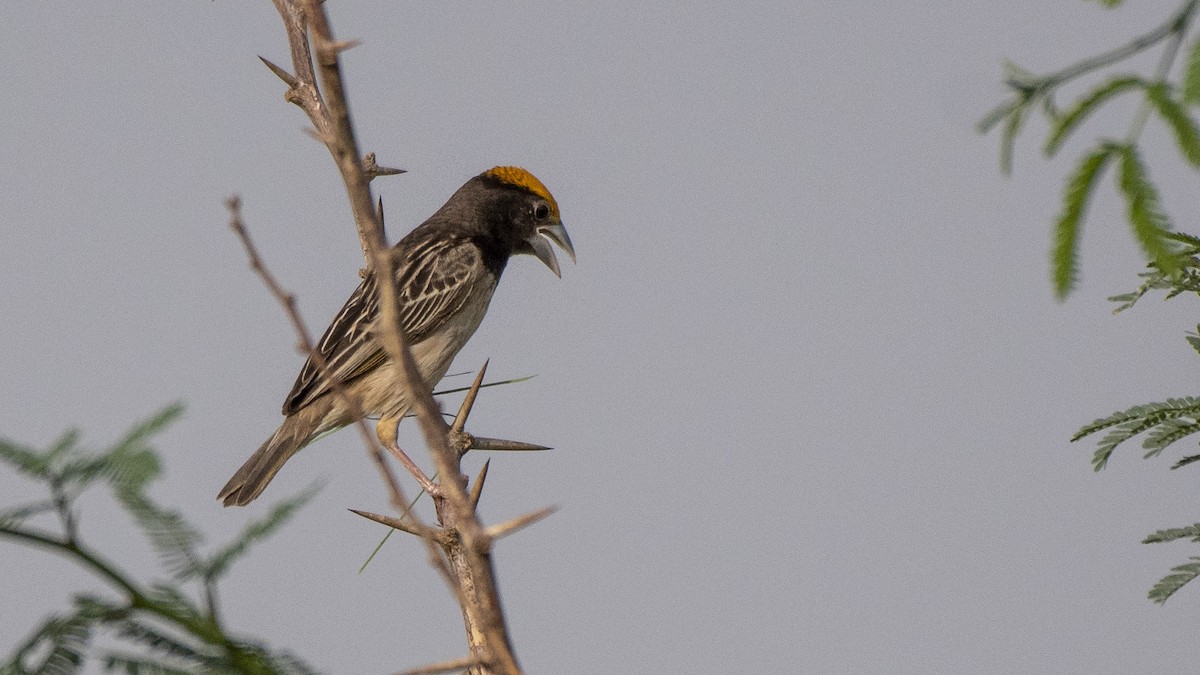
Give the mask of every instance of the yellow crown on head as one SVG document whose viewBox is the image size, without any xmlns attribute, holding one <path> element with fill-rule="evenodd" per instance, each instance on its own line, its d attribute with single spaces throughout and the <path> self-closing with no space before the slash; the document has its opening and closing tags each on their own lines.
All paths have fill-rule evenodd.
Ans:
<svg viewBox="0 0 1200 675">
<path fill-rule="evenodd" d="M 499 166 L 486 171 L 484 175 L 526 190 L 545 200 L 550 206 L 553 215 L 557 220 L 560 216 L 557 204 L 554 198 L 545 186 L 532 174 L 524 168 L 509 166 Z"/>
</svg>

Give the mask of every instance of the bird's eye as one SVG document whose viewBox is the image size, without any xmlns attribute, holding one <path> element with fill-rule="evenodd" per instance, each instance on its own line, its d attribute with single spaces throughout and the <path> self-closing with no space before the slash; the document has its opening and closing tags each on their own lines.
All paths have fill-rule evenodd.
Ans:
<svg viewBox="0 0 1200 675">
<path fill-rule="evenodd" d="M 549 217 L 550 213 L 550 207 L 544 202 L 538 202 L 533 208 L 533 217 L 538 220 L 543 220 Z"/>
</svg>

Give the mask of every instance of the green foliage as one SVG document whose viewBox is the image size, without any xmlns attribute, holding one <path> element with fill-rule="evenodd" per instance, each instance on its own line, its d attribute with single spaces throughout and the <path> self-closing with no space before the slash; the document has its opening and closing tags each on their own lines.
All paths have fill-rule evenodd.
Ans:
<svg viewBox="0 0 1200 675">
<path fill-rule="evenodd" d="M 1181 528 L 1175 528 L 1164 530 L 1160 530 L 1146 537 L 1142 543 L 1165 543 L 1175 541 L 1180 539 L 1189 538 L 1195 543 L 1200 543 L 1200 523 Z"/>
<path fill-rule="evenodd" d="M 172 667 L 157 661 L 149 660 L 134 654 L 130 654 L 119 652 L 111 652 L 105 655 L 103 662 L 105 671 L 123 673 L 130 675 L 192 675 L 192 671 Z"/>
<path fill-rule="evenodd" d="M 249 523 L 239 536 L 194 568 L 186 570 L 182 578 L 198 576 L 208 579 L 222 577 L 231 564 L 243 555 L 254 544 L 268 537 L 289 520 L 291 516 L 308 502 L 317 492 L 318 487 L 314 486 L 276 505 L 266 517 Z"/>
<path fill-rule="evenodd" d="M 1170 86 L 1164 82 L 1159 82 L 1147 88 L 1148 99 L 1173 132 L 1182 155 L 1194 167 L 1200 167 L 1200 132 L 1182 103 L 1172 96 Z"/>
<path fill-rule="evenodd" d="M 8 464 L 17 471 L 35 479 L 43 479 L 47 477 L 49 472 L 49 463 L 55 456 L 61 454 L 60 446 L 73 446 L 77 437 L 77 432 L 73 430 L 68 432 L 45 453 L 39 453 L 27 447 L 5 440 L 0 438 L 0 460 Z"/>
<path fill-rule="evenodd" d="M 1183 79 L 1182 92 L 1182 99 L 1185 104 L 1194 105 L 1200 103 L 1200 38 L 1196 38 L 1190 50 Z"/>
<path fill-rule="evenodd" d="M 1170 467 L 1173 469 L 1177 469 L 1188 465 L 1200 460 L 1200 455 L 1190 455 L 1179 459 Z"/>
<path fill-rule="evenodd" d="M 79 433 L 70 430 L 43 452 L 10 441 L 0 440 L 0 462 L 48 487 L 50 498 L 0 511 L 0 536 L 58 552 L 93 572 L 117 594 L 118 600 L 88 592 L 74 595 L 72 610 L 47 619 L 0 666 L 1 674 L 38 673 L 72 674 L 80 672 L 89 658 L 97 658 L 109 672 L 174 674 L 203 672 L 306 675 L 314 671 L 295 656 L 234 637 L 221 625 L 215 586 L 236 559 L 287 521 L 316 492 L 312 488 L 276 506 L 266 518 L 250 524 L 238 537 L 206 557 L 200 549 L 204 537 L 179 511 L 161 506 L 146 493 L 149 486 L 161 473 L 160 461 L 149 441 L 182 414 L 182 406 L 173 405 L 145 420 L 108 449 L 95 454 L 79 448 Z M 81 542 L 74 518 L 74 501 L 84 489 L 105 482 L 159 554 L 171 580 L 142 584 Z M 26 526 L 26 520 L 45 512 L 56 512 L 63 529 L 61 536 Z M 91 641 L 100 631 L 137 651 L 97 649 Z M 181 584 L 198 580 L 202 603 L 195 600 Z"/>
<path fill-rule="evenodd" d="M 1186 162 L 1200 169 L 1200 132 L 1185 105 L 1200 103 L 1200 40 L 1194 46 L 1181 82 L 1176 86 L 1168 78 L 1182 40 L 1192 27 L 1200 2 L 1189 0 L 1162 25 L 1126 44 L 1046 75 L 1037 75 L 1007 63 L 1004 78 L 1012 96 L 987 114 L 977 126 L 982 133 L 1001 127 L 1000 154 L 1001 171 L 1010 173 L 1016 136 L 1022 131 L 1031 112 L 1041 108 L 1049 125 L 1043 152 L 1052 158 L 1088 119 L 1123 93 L 1142 92 L 1142 100 L 1122 141 L 1103 141 L 1077 165 L 1067 182 L 1063 197 L 1063 208 L 1055 226 L 1051 258 L 1053 290 L 1061 300 L 1075 287 L 1080 232 L 1087 206 L 1095 193 L 1096 180 L 1115 152 L 1119 162 L 1118 188 L 1126 203 L 1126 217 L 1143 252 L 1167 275 L 1179 271 L 1169 236 L 1169 221 L 1138 152 L 1138 138 L 1152 112 L 1171 130 Z M 1152 76 L 1121 73 L 1096 84 L 1063 112 L 1058 111 L 1053 101 L 1063 87 L 1095 72 L 1121 64 L 1144 51 L 1160 45 L 1164 51 Z M 1115 7 L 1116 1 L 1102 0 L 1102 4 Z"/>
<path fill-rule="evenodd" d="M 986 133 L 1003 122 L 1001 136 L 1000 163 L 1001 171 L 1006 175 L 1011 173 L 1015 142 L 1028 115 L 1033 104 L 1045 95 L 1044 85 L 1036 76 L 1010 62 L 1005 62 L 1006 82 L 1014 93 L 1013 99 L 995 108 L 978 123 L 977 128 L 980 133 Z"/>
<path fill-rule="evenodd" d="M 1177 591 L 1185 585 L 1200 575 L 1200 557 L 1192 556 L 1191 561 L 1172 568 L 1171 573 L 1164 577 L 1154 585 L 1148 594 L 1148 598 L 1158 604 L 1163 604 Z"/>
<path fill-rule="evenodd" d="M 1119 313 L 1130 308 L 1142 297 L 1151 290 L 1160 290 L 1165 292 L 1165 299 L 1171 299 L 1183 293 L 1200 293 L 1200 238 L 1183 233 L 1170 232 L 1165 235 L 1177 245 L 1175 260 L 1178 264 L 1178 270 L 1173 274 L 1164 273 L 1154 262 L 1148 263 L 1148 271 L 1138 274 L 1145 281 L 1134 291 L 1109 297 L 1110 301 L 1118 303 L 1113 313 Z M 1200 353 L 1200 335 L 1189 335 L 1187 339 L 1190 345 Z"/>
<path fill-rule="evenodd" d="M 1135 147 L 1130 145 L 1120 147 L 1120 160 L 1119 187 L 1126 200 L 1128 215 L 1135 237 L 1150 260 L 1166 274 L 1173 275 L 1180 267 L 1173 244 L 1168 236 L 1171 226 L 1167 216 L 1161 207 L 1157 191 L 1149 179 L 1145 168 Z"/>
<path fill-rule="evenodd" d="M 1044 154 L 1053 158 L 1092 115 L 1124 93 L 1142 92 L 1142 99 L 1120 141 L 1100 140 L 1080 159 L 1066 181 L 1060 214 L 1054 224 L 1051 260 L 1053 289 L 1061 300 L 1074 288 L 1078 267 L 1077 256 L 1083 222 L 1100 177 L 1110 163 L 1117 162 L 1117 188 L 1124 201 L 1126 219 L 1148 262 L 1137 290 L 1108 298 L 1118 304 L 1114 313 L 1129 309 L 1151 290 L 1162 290 L 1168 299 L 1187 293 L 1200 294 L 1200 238 L 1171 231 L 1171 223 L 1139 152 L 1138 139 L 1151 117 L 1161 120 L 1172 133 L 1183 159 L 1191 168 L 1200 168 L 1200 130 L 1187 107 L 1200 105 L 1200 38 L 1194 37 L 1179 81 L 1171 80 L 1174 62 L 1200 11 L 1200 0 L 1184 0 L 1175 12 L 1156 28 L 1124 44 L 1043 76 L 1006 64 L 1004 78 L 1011 96 L 986 115 L 977 126 L 982 134 L 1000 126 L 1000 163 L 1003 173 L 1011 171 L 1013 146 L 1031 111 L 1041 108 L 1049 125 Z M 1097 420 L 1077 431 L 1072 441 L 1105 431 L 1092 457 L 1093 469 L 1104 469 L 1116 448 L 1140 435 L 1145 458 L 1155 457 L 1173 444 L 1200 432 L 1200 398 L 1188 396 L 1134 406 Z M 1124 63 L 1146 50 L 1162 48 L 1157 67 L 1149 77 L 1120 72 L 1093 86 L 1062 113 L 1053 102 L 1063 86 Z M 1200 574 L 1200 556 L 1176 567 L 1149 592 L 1150 599 L 1160 604 Z M 1160 531 L 1147 538 L 1145 544 L 1188 538 L 1200 544 L 1199 524 L 1190 527 Z M 1170 468 L 1177 469 L 1200 463 L 1200 453 L 1181 456 Z M 1186 338 L 1200 355 L 1200 328 Z M 1117 7 L 1122 0 L 1096 0 L 1105 7 Z"/>
<path fill-rule="evenodd" d="M 202 535 L 183 518 L 182 514 L 177 511 L 160 507 L 140 491 L 127 491 L 119 490 L 117 496 L 126 509 L 133 517 L 160 556 L 164 565 L 173 576 L 180 578 L 203 563 L 196 549 L 202 542 Z"/>
<path fill-rule="evenodd" d="M 1200 325 L 1197 326 L 1198 333 L 1190 333 L 1186 335 L 1186 339 L 1196 352 L 1200 355 Z"/>
<path fill-rule="evenodd" d="M 1117 150 L 1117 146 L 1107 143 L 1081 158 L 1074 173 L 1070 176 L 1064 193 L 1063 210 L 1055 225 L 1052 260 L 1054 289 L 1057 297 L 1064 298 L 1074 286 L 1077 275 L 1077 253 L 1079 236 L 1087 205 L 1099 177 Z"/>
<path fill-rule="evenodd" d="M 1115 448 L 1141 434 L 1145 459 L 1157 456 L 1169 446 L 1200 431 L 1200 397 L 1186 396 L 1161 402 L 1138 405 L 1096 420 L 1080 429 L 1070 440 L 1075 441 L 1103 431 L 1108 431 L 1098 443 L 1092 462 L 1095 471 L 1104 470 Z M 1168 299 L 1187 292 L 1200 294 L 1200 259 L 1200 238 L 1180 233 L 1169 233 L 1171 241 L 1181 247 L 1178 258 L 1183 264 L 1183 270 L 1177 275 L 1167 275 L 1151 263 L 1149 272 L 1141 274 L 1145 281 L 1137 291 L 1109 299 L 1121 303 L 1116 311 L 1126 310 L 1151 289 L 1164 290 Z M 1150 590 L 1149 598 L 1160 605 L 1200 573 L 1200 557 L 1193 557 L 1191 562 L 1177 566 Z M 1200 523 L 1188 527 L 1159 530 L 1145 539 L 1142 543 L 1164 543 L 1186 538 L 1200 544 Z M 1200 453 L 1181 457 L 1170 468 L 1174 470 L 1200 462 Z M 1187 335 L 1188 344 L 1200 355 L 1200 325 L 1196 333 Z"/>
<path fill-rule="evenodd" d="M 1080 429 L 1070 440 L 1075 441 L 1103 430 L 1109 431 L 1101 440 L 1093 456 L 1092 464 L 1095 472 L 1105 468 L 1112 454 L 1119 445 L 1142 433 L 1148 432 L 1142 443 L 1145 459 L 1158 455 L 1169 445 L 1200 430 L 1200 397 L 1184 397 L 1161 402 L 1134 406 L 1130 408 L 1096 420 Z"/>
<path fill-rule="evenodd" d="M 1050 133 L 1044 147 L 1044 153 L 1049 157 L 1056 155 L 1065 141 L 1081 124 L 1084 120 L 1106 102 L 1120 94 L 1141 88 L 1147 88 L 1147 83 L 1141 77 L 1124 76 L 1112 79 L 1100 85 L 1077 101 L 1073 106 L 1055 120 L 1051 120 L 1052 124 Z"/>
<path fill-rule="evenodd" d="M 77 615 L 53 616 L 45 621 L 37 630 L 32 638 L 17 648 L 10 663 L 0 665 L 0 673 L 44 673 L 48 675 L 69 674 L 78 672 L 84 663 L 94 622 L 94 618 Z M 39 654 L 44 654 L 39 658 L 34 658 Z"/>
</svg>

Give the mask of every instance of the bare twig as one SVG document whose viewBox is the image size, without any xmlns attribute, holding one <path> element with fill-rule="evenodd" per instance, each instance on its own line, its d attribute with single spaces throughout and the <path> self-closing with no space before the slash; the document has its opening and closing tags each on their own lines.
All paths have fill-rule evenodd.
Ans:
<svg viewBox="0 0 1200 675">
<path fill-rule="evenodd" d="M 227 200 L 226 205 L 230 212 L 230 225 L 242 244 L 249 260 L 250 267 L 262 280 L 265 285 L 283 308 L 299 340 L 298 349 L 312 359 L 321 375 L 330 383 L 333 393 L 345 403 L 356 420 L 355 424 L 372 458 L 379 469 L 388 487 L 392 503 L 404 514 L 415 521 L 420 520 L 409 508 L 410 502 L 405 498 L 402 489 L 384 458 L 383 450 L 368 426 L 363 415 L 360 401 L 349 393 L 337 380 L 328 376 L 327 365 L 322 355 L 316 350 L 310 333 L 298 310 L 294 294 L 286 291 L 266 266 L 244 223 L 242 216 L 240 198 L 235 196 Z"/>
<path fill-rule="evenodd" d="M 388 489 L 392 505 L 422 532 L 428 533 L 434 531 L 423 524 L 411 506 L 416 502 L 407 500 L 399 483 L 386 460 L 381 446 L 367 424 L 359 400 L 353 396 L 334 378 L 329 377 L 324 357 L 315 349 L 309 332 L 297 309 L 294 295 L 284 290 L 263 262 L 241 216 L 240 199 L 234 196 L 226 202 L 232 216 L 230 224 L 245 248 L 251 267 L 263 280 L 265 284 L 284 309 L 300 341 L 299 349 L 311 357 L 321 376 L 329 382 L 334 395 L 340 397 L 356 420 L 355 425 L 361 436 L 370 456 L 380 472 Z M 430 563 L 440 574 L 461 602 L 462 594 L 457 580 L 451 570 L 447 560 L 442 554 L 435 537 L 422 537 L 426 543 L 427 553 Z"/>
<path fill-rule="evenodd" d="M 264 60 L 274 73 L 289 84 L 289 90 L 285 95 L 285 99 L 307 111 L 314 111 L 318 114 L 308 114 L 318 136 L 328 138 L 330 133 L 324 112 L 324 103 L 315 84 L 316 80 L 313 69 L 311 52 L 307 38 L 307 7 L 302 3 L 291 0 L 272 0 L 284 23 L 290 49 L 294 75 L 286 75 L 284 70 Z"/>
<path fill-rule="evenodd" d="M 402 672 L 400 675 L 436 675 L 443 673 L 455 672 L 474 667 L 485 665 L 477 659 L 472 657 L 463 658 L 431 664 Z"/>
<path fill-rule="evenodd" d="M 381 214 L 370 194 L 370 179 L 379 173 L 364 166 L 352 126 L 338 56 L 354 43 L 334 40 L 324 5 L 317 0 L 273 0 L 286 27 L 293 60 L 295 84 L 290 83 L 288 100 L 302 107 L 312 121 L 318 138 L 326 144 L 342 176 L 368 268 L 375 274 L 379 296 L 380 317 L 375 335 L 396 370 L 397 386 L 406 391 L 442 480 L 433 496 L 443 526 L 442 547 L 457 583 L 451 584 L 458 596 L 468 634 L 471 658 L 464 666 L 478 673 L 520 673 L 508 638 L 489 553 L 491 540 L 477 519 L 470 498 L 459 479 L 461 455 L 450 446 L 449 430 L 429 386 L 420 376 L 400 329 L 395 282 L 395 261 L 386 246 Z M 318 89 L 315 75 L 319 73 L 321 83 Z M 314 73 L 312 56 L 315 52 L 316 66 Z"/>
<path fill-rule="evenodd" d="M 1188 1 L 1162 25 L 1120 47 L 1096 56 L 1091 57 L 1067 67 L 1045 78 L 1045 83 L 1048 89 L 1087 73 L 1102 68 L 1130 57 L 1153 46 L 1168 36 L 1183 32 L 1196 9 L 1197 5 L 1196 1 Z"/>
<path fill-rule="evenodd" d="M 322 94 L 324 131 L 330 136 L 326 144 L 342 176 L 368 267 L 376 269 L 382 279 L 391 279 L 391 275 L 384 275 L 384 271 L 391 271 L 391 264 L 381 268 L 380 263 L 385 256 L 386 240 L 382 225 L 369 189 L 369 179 L 360 160 L 361 155 L 352 125 L 338 57 L 341 52 L 354 46 L 352 42 L 338 42 L 333 38 L 332 31 L 323 3 L 316 0 L 309 0 L 303 4 L 316 57 L 316 70 L 320 78 L 320 90 Z M 307 111 L 312 118 L 315 111 Z M 289 29 L 289 41 L 293 37 Z M 387 298 L 381 294 L 381 301 Z M 381 288 L 388 285 L 380 283 Z"/>
</svg>

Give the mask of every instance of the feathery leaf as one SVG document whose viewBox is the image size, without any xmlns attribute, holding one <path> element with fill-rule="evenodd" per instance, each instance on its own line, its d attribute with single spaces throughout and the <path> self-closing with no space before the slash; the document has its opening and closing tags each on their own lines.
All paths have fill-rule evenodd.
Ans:
<svg viewBox="0 0 1200 675">
<path fill-rule="evenodd" d="M 1200 423 L 1194 419 L 1169 419 L 1160 423 L 1148 433 L 1142 447 L 1148 451 L 1142 456 L 1147 459 L 1158 455 L 1169 445 L 1185 437 L 1200 431 Z"/>
<path fill-rule="evenodd" d="M 1191 47 L 1183 78 L 1182 91 L 1182 97 L 1185 104 L 1194 105 L 1200 103 L 1200 38 L 1197 38 Z"/>
<path fill-rule="evenodd" d="M 1187 538 L 1191 538 L 1195 543 L 1200 543 L 1200 522 L 1193 525 L 1181 528 L 1172 528 L 1163 530 L 1159 530 L 1145 538 L 1142 543 L 1146 544 L 1155 543 L 1165 543 Z"/>
<path fill-rule="evenodd" d="M 1173 131 L 1180 150 L 1186 160 L 1194 167 L 1200 167 L 1200 133 L 1197 129 L 1196 125 L 1184 107 L 1172 97 L 1167 82 L 1158 82 L 1147 88 L 1147 97 L 1159 114 Z"/>
<path fill-rule="evenodd" d="M 1113 414 L 1106 418 L 1098 419 L 1080 429 L 1070 440 L 1075 441 L 1102 430 L 1111 430 L 1099 442 L 1092 460 L 1094 471 L 1100 471 L 1105 467 L 1110 456 L 1120 444 L 1143 432 L 1160 427 L 1143 446 L 1149 450 L 1147 457 L 1156 455 L 1168 444 L 1200 429 L 1195 426 L 1200 415 L 1200 397 L 1181 397 L 1163 402 L 1140 405 Z"/>
<path fill-rule="evenodd" d="M 1188 345 L 1192 345 L 1193 350 L 1200 355 L 1200 325 L 1196 325 L 1196 333 L 1191 333 L 1187 335 Z"/>
<path fill-rule="evenodd" d="M 1194 255 L 1200 252 L 1200 237 L 1183 232 L 1172 231 L 1168 233 L 1168 238 L 1191 248 L 1190 254 Z"/>
<path fill-rule="evenodd" d="M 1077 250 L 1080 231 L 1088 202 L 1101 174 L 1116 150 L 1116 146 L 1106 143 L 1082 158 L 1076 169 L 1069 178 L 1064 191 L 1062 213 L 1055 225 L 1052 261 L 1054 290 L 1057 297 L 1064 298 L 1074 286 L 1077 273 Z"/>
<path fill-rule="evenodd" d="M 106 652 L 101 658 L 106 672 L 120 672 L 129 675 L 193 675 L 198 671 L 194 668 L 170 665 L 149 657 L 119 652 Z"/>
<path fill-rule="evenodd" d="M 118 490 L 139 490 L 146 484 L 161 474 L 160 463 L 156 454 L 148 448 L 137 448 L 123 447 L 116 450 L 111 450 L 99 455 L 89 454 L 82 454 L 66 457 L 57 475 L 64 481 L 68 482 L 79 488 L 85 487 L 98 478 L 105 478 Z"/>
<path fill-rule="evenodd" d="M 1016 140 L 1029 109 L 1028 99 L 1021 101 L 1012 108 L 1002 132 L 1000 158 L 1000 170 L 1006 176 L 1011 174 Z"/>
<path fill-rule="evenodd" d="M 976 130 L 981 134 L 985 134 L 1010 115 L 1016 107 L 1020 106 L 1020 102 L 1008 101 L 988 112 L 976 125 Z"/>
<path fill-rule="evenodd" d="M 1146 86 L 1145 81 L 1137 77 L 1125 76 L 1112 79 L 1100 85 L 1079 99 L 1059 117 L 1050 134 L 1043 149 L 1044 155 L 1053 156 L 1058 152 L 1069 135 L 1092 113 L 1108 100 L 1133 89 Z"/>
<path fill-rule="evenodd" d="M 166 656 L 186 660 L 201 660 L 201 658 L 212 658 L 212 654 L 202 655 L 197 651 L 197 647 L 176 636 L 170 634 L 159 628 L 129 617 L 117 625 L 117 635 L 134 643 L 144 645 L 149 651 L 157 656 Z"/>
<path fill-rule="evenodd" d="M 1200 455 L 1189 455 L 1191 456 L 1186 456 L 1176 461 L 1177 462 L 1170 467 L 1173 470 L 1192 464 L 1200 460 Z"/>
<path fill-rule="evenodd" d="M 134 446 L 143 447 L 146 441 L 152 436 L 160 432 L 181 416 L 184 409 L 183 404 L 177 402 L 167 406 L 144 421 L 134 426 L 114 447 Z"/>
<path fill-rule="evenodd" d="M 1200 557 L 1191 556 L 1189 563 L 1185 563 L 1172 568 L 1172 573 L 1166 576 L 1156 583 L 1148 594 L 1148 598 L 1158 604 L 1163 604 L 1177 591 L 1185 585 L 1200 575 Z"/>
<path fill-rule="evenodd" d="M 296 495 L 276 504 L 265 518 L 250 522 L 238 537 L 196 567 L 195 573 L 210 579 L 220 578 L 227 570 L 230 564 L 245 553 L 253 544 L 269 536 L 287 521 L 319 491 L 319 485 L 312 485 Z"/>
<path fill-rule="evenodd" d="M 196 549 L 203 540 L 202 536 L 178 511 L 159 507 L 147 497 L 138 493 L 118 493 L 117 497 L 134 518 L 162 559 L 164 564 L 173 575 L 182 579 L 191 576 L 202 564 L 202 560 Z"/>
<path fill-rule="evenodd" d="M 49 468 L 44 456 L 32 449 L 0 438 L 0 461 L 4 461 L 20 472 L 36 479 L 43 479 L 49 476 Z"/>
<path fill-rule="evenodd" d="M 197 605 L 177 587 L 164 583 L 156 583 L 151 586 L 147 594 L 154 602 L 169 609 L 171 613 L 178 617 L 182 617 L 189 620 L 196 621 L 206 620 L 203 613 Z"/>
<path fill-rule="evenodd" d="M 1118 411 L 1107 417 L 1098 419 L 1080 429 L 1070 440 L 1075 441 L 1110 427 L 1127 422 L 1149 418 L 1160 419 L 1169 419 L 1184 414 L 1200 414 L 1200 398 L 1188 396 L 1179 398 L 1172 398 L 1164 402 L 1136 405 L 1124 411 Z"/>
<path fill-rule="evenodd" d="M 11 526 L 18 525 L 27 518 L 43 513 L 56 510 L 57 506 L 54 501 L 41 501 L 10 508 L 0 512 L 0 526 Z"/>
<path fill-rule="evenodd" d="M 1173 275 L 1179 270 L 1180 262 L 1176 256 L 1176 244 L 1166 236 L 1171 227 L 1168 218 L 1161 208 L 1157 190 L 1149 180 L 1144 166 L 1135 147 L 1130 145 L 1120 147 L 1121 161 L 1118 184 L 1126 200 L 1129 218 L 1136 238 L 1146 254 L 1164 274 Z"/>
<path fill-rule="evenodd" d="M 53 466 L 58 458 L 65 456 L 76 450 L 78 441 L 80 434 L 78 429 L 69 429 L 60 436 L 52 445 L 45 455 L 46 459 L 48 465 Z"/>
<path fill-rule="evenodd" d="M 73 675 L 81 671 L 86 655 L 86 651 L 92 635 L 95 618 L 78 614 L 53 616 L 45 621 L 24 644 L 15 651 L 8 663 L 0 665 L 0 672 L 35 673 L 50 675 Z"/>
</svg>

